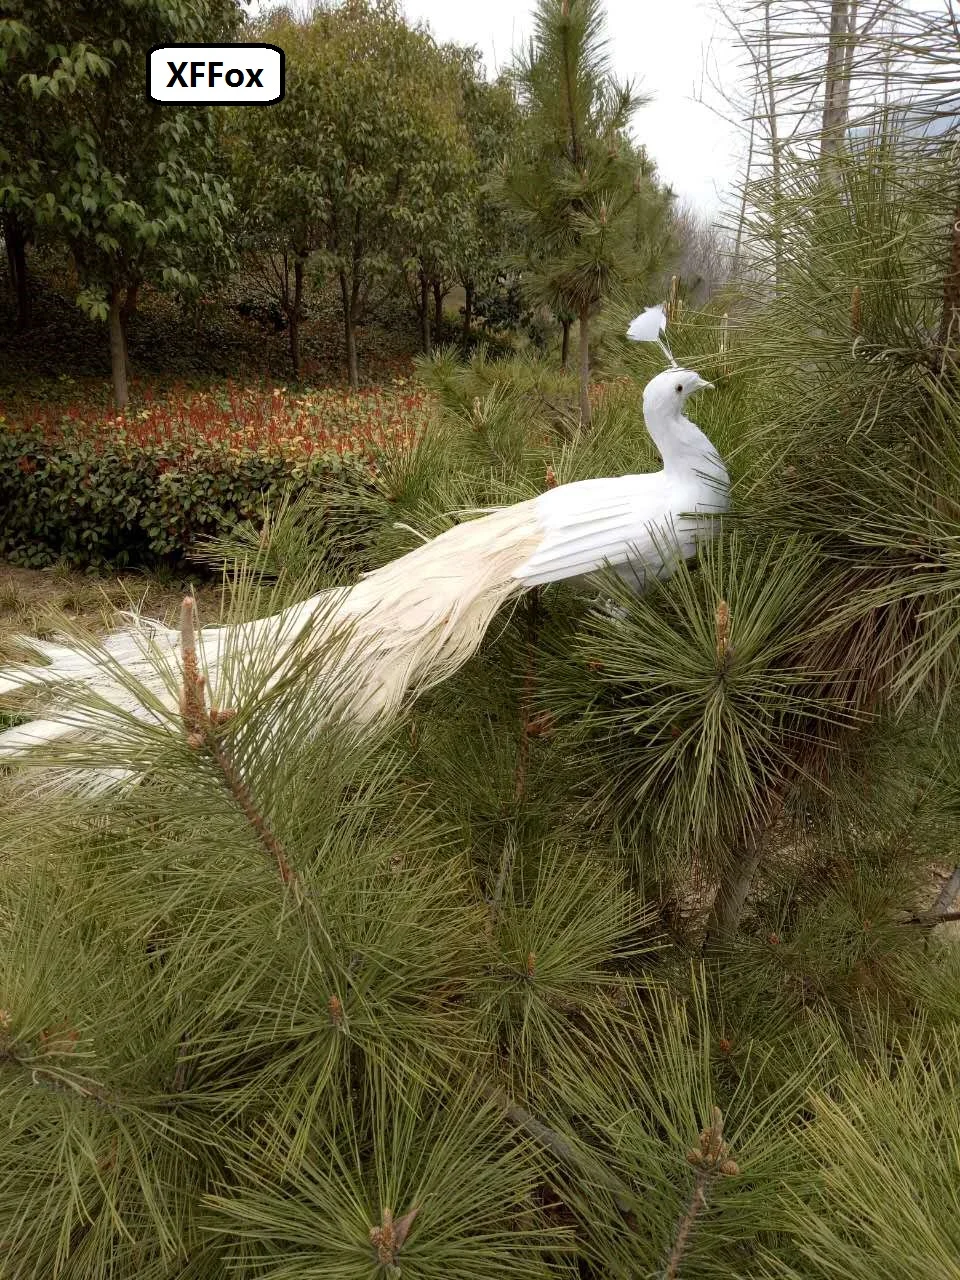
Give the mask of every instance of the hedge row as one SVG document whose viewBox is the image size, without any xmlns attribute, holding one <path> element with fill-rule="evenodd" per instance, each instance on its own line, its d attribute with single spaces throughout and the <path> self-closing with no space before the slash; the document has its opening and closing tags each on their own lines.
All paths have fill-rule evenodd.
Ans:
<svg viewBox="0 0 960 1280">
<path fill-rule="evenodd" d="M 220 444 L 141 444 L 119 438 L 94 440 L 67 432 L 53 437 L 41 429 L 8 426 L 0 431 L 0 556 L 20 566 L 41 567 L 62 561 L 75 566 L 145 566 L 181 561 L 202 538 L 223 535 L 242 519 L 260 517 L 264 502 L 291 488 L 296 492 L 306 486 L 370 484 L 368 465 L 361 456 L 341 455 L 334 450 L 298 455 L 289 451 L 228 448 Z"/>
</svg>

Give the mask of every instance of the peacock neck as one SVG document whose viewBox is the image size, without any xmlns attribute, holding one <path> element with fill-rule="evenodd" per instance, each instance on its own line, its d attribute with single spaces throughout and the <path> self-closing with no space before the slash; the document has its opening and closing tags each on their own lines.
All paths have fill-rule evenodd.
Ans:
<svg viewBox="0 0 960 1280">
<path fill-rule="evenodd" d="M 672 478 L 683 479 L 705 476 L 726 484 L 728 477 L 722 458 L 707 436 L 692 422 L 677 411 L 670 415 L 648 415 L 647 429 L 662 458 L 665 473 Z"/>
</svg>

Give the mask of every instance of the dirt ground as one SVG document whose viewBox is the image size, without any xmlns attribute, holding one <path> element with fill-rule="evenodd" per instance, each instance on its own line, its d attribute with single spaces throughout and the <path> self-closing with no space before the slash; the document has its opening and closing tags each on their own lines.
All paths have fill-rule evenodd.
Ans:
<svg viewBox="0 0 960 1280">
<path fill-rule="evenodd" d="M 197 597 L 199 617 L 205 622 L 214 621 L 219 613 L 219 589 L 206 585 L 194 589 L 189 582 L 175 577 L 151 576 L 134 572 L 100 576 L 59 568 L 36 570 L 16 567 L 0 561 L 0 659 L 17 657 L 16 635 L 20 634 L 50 639 L 63 630 L 64 623 L 101 633 L 119 624 L 119 611 L 134 609 L 172 624 L 176 621 L 183 596 L 189 591 Z"/>
</svg>

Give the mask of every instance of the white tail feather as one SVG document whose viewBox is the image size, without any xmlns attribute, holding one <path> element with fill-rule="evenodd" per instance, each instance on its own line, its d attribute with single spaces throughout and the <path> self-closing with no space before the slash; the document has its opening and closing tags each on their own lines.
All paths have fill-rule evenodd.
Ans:
<svg viewBox="0 0 960 1280">
<path fill-rule="evenodd" d="M 494 615 L 506 599 L 523 588 L 515 572 L 544 536 L 531 500 L 458 525 L 362 579 L 353 587 L 326 591 L 277 614 L 240 625 L 202 629 L 197 636 L 198 660 L 215 706 L 235 706 L 252 679 L 269 664 L 273 684 L 284 671 L 284 655 L 327 648 L 343 679 L 335 704 L 328 705 L 325 715 L 367 724 L 393 717 L 404 701 L 445 680 L 476 651 Z M 74 646 L 27 639 L 22 643 L 49 664 L 12 667 L 0 673 L 0 694 L 41 690 L 39 718 L 0 733 L 0 761 L 23 759 L 45 746 L 102 737 L 107 717 L 98 717 L 90 698 L 146 723 L 171 720 L 178 712 L 180 633 L 148 619 L 128 614 L 131 625 L 96 644 L 79 642 Z"/>
</svg>

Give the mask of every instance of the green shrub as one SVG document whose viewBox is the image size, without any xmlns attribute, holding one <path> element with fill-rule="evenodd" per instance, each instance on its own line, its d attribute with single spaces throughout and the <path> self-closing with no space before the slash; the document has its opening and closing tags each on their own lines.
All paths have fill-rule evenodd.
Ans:
<svg viewBox="0 0 960 1280">
<path fill-rule="evenodd" d="M 39 568 L 59 561 L 78 566 L 116 565 L 139 566 L 182 560 L 199 540 L 224 535 L 241 520 L 260 518 L 264 503 L 284 493 L 335 484 L 361 488 L 369 484 L 369 467 L 361 453 L 340 455 L 335 449 L 300 453 L 289 448 L 257 449 L 212 443 L 133 443 L 121 433 L 110 439 L 94 439 L 68 430 L 54 435 L 33 427 L 6 428 L 0 436 L 0 555 L 16 565 Z"/>
</svg>

